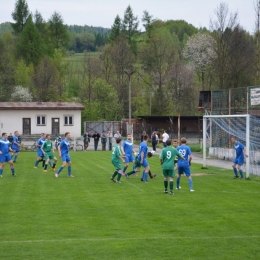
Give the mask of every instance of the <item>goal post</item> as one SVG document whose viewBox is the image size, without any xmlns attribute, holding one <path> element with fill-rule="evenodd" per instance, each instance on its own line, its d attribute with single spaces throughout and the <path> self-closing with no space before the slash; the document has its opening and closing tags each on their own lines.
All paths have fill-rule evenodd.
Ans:
<svg viewBox="0 0 260 260">
<path fill-rule="evenodd" d="M 245 158 L 246 167 L 245 165 L 246 178 L 249 178 L 249 173 L 258 174 L 259 167 L 250 167 L 251 161 L 255 166 L 259 166 L 259 162 L 255 160 L 249 161 L 252 153 L 250 145 L 250 132 L 254 131 L 255 127 L 260 125 L 260 119 L 256 119 L 257 123 L 253 126 L 251 125 L 250 118 L 249 114 L 239 115 L 204 115 L 203 118 L 203 167 L 207 167 L 207 147 L 209 147 L 208 151 L 209 155 L 213 154 L 219 159 L 226 160 L 226 159 L 230 160 L 235 158 L 229 158 L 234 156 L 230 155 L 230 150 L 234 148 L 230 141 L 230 136 L 236 136 L 238 140 L 245 144 L 247 153 L 250 157 Z M 254 146 L 253 150 L 255 151 L 260 148 L 257 142 Z M 252 168 L 256 172 L 250 172 Z"/>
</svg>

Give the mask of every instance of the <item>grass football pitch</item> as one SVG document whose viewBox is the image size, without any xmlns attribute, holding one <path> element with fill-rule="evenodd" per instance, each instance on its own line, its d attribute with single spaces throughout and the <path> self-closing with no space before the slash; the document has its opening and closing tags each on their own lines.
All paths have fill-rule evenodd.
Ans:
<svg viewBox="0 0 260 260">
<path fill-rule="evenodd" d="M 47 173 L 43 173 L 41 167 L 33 169 L 36 153 L 24 152 L 19 155 L 15 168 L 17 177 L 12 177 L 9 165 L 5 165 L 3 176 L 0 180 L 0 208 L 1 212 L 0 235 L 0 259 L 130 259 L 183 259 L 187 260 L 216 259 L 260 259 L 260 249 L 259 245 L 260 233 L 260 180 L 256 178 L 249 180 L 233 179 L 233 171 L 215 168 L 201 169 L 201 165 L 191 165 L 195 193 L 189 192 L 188 183 L 186 177 L 181 178 L 181 190 L 174 190 L 174 195 L 164 194 L 163 179 L 158 156 L 154 156 L 148 160 L 152 173 L 158 173 L 155 179 L 149 179 L 149 183 L 140 182 L 140 172 L 138 177 L 132 176 L 129 180 L 122 176 L 122 184 L 112 183 L 110 177 L 114 170 L 110 160 L 111 152 L 93 151 L 87 152 L 70 152 L 73 164 L 72 169 L 75 178 L 67 178 L 67 167 L 61 173 L 59 178 L 55 178 L 53 172 L 49 169 Z M 62 165 L 59 159 L 57 166 Z"/>
</svg>

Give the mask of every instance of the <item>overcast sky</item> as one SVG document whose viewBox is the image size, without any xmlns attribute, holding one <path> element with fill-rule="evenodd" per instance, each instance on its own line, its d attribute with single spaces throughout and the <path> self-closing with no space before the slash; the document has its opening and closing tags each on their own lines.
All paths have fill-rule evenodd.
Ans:
<svg viewBox="0 0 260 260">
<path fill-rule="evenodd" d="M 112 25 L 117 14 L 122 18 L 125 10 L 129 4 L 132 7 L 134 15 L 139 17 L 140 25 L 142 24 L 141 19 L 143 15 L 143 11 L 146 10 L 155 18 L 165 21 L 166 20 L 177 20 L 182 19 L 192 24 L 196 27 L 204 27 L 209 28 L 209 22 L 212 17 L 213 21 L 216 17 L 214 12 L 221 2 L 223 2 L 227 4 L 231 12 L 238 12 L 239 21 L 242 27 L 251 33 L 254 31 L 255 17 L 254 5 L 257 0 L 170 0 L 98 0 L 27 0 L 29 10 L 33 13 L 37 10 L 41 13 L 44 19 L 48 20 L 54 11 L 58 12 L 62 15 L 64 22 L 69 25 L 80 25 L 99 26 L 107 28 L 111 28 Z M 0 0 L 0 23 L 8 21 L 13 22 L 11 14 L 14 9 L 16 0 Z"/>
</svg>

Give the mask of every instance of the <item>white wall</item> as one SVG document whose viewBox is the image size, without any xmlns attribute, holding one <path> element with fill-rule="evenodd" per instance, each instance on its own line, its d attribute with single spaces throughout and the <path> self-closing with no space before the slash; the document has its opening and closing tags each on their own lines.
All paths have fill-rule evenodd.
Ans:
<svg viewBox="0 0 260 260">
<path fill-rule="evenodd" d="M 0 110 L 0 135 L 4 132 L 8 133 L 8 134 L 17 130 L 21 134 L 23 134 L 23 123 L 22 118 L 31 118 L 31 134 L 41 134 L 42 132 L 51 134 L 52 130 L 52 118 L 60 118 L 60 133 L 62 136 L 66 132 L 70 132 L 72 137 L 77 137 L 81 136 L 81 110 Z M 46 126 L 36 126 L 36 115 L 46 115 Z M 73 115 L 73 126 L 64 126 L 64 115 Z"/>
</svg>

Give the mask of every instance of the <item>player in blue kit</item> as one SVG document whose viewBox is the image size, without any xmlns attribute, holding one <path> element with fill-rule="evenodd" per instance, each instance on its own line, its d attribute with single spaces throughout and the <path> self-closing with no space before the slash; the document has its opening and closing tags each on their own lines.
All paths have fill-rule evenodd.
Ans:
<svg viewBox="0 0 260 260">
<path fill-rule="evenodd" d="M 148 136 L 146 133 L 143 137 L 143 143 L 142 141 L 139 147 L 138 161 L 139 161 L 142 167 L 144 167 L 144 169 L 141 180 L 146 183 L 148 182 L 148 176 L 150 169 L 149 165 L 146 159 L 148 151 L 148 147 L 147 144 L 148 140 Z"/>
<path fill-rule="evenodd" d="M 19 134 L 18 131 L 15 131 L 14 133 L 12 146 L 13 154 L 14 157 L 13 162 L 15 163 L 19 154 L 20 150 L 20 147 L 21 145 L 18 138 Z"/>
<path fill-rule="evenodd" d="M 72 165 L 70 156 L 69 155 L 69 151 L 70 143 L 69 138 L 70 140 L 70 134 L 71 133 L 67 132 L 65 134 L 65 139 L 63 139 L 58 147 L 59 155 L 62 159 L 62 165 L 55 174 L 55 177 L 58 178 L 59 176 L 59 174 L 67 164 L 68 162 L 68 177 L 74 177 L 71 173 L 71 165 Z"/>
<path fill-rule="evenodd" d="M 182 174 L 185 173 L 185 174 L 188 179 L 189 186 L 190 190 L 190 192 L 194 192 L 193 188 L 193 184 L 191 176 L 190 167 L 191 162 L 192 158 L 192 155 L 190 147 L 186 145 L 187 141 L 186 138 L 181 138 L 181 145 L 177 147 L 177 151 L 186 159 L 184 160 L 183 160 L 179 158 L 178 161 L 178 175 L 176 181 L 176 188 L 177 190 L 181 189 L 180 184 L 180 179 Z"/>
<path fill-rule="evenodd" d="M 2 138 L 0 141 L 0 177 L 4 176 L 3 175 L 3 171 L 4 163 L 7 162 L 9 163 L 12 174 L 12 176 L 16 176 L 12 159 L 11 158 L 11 154 L 10 156 L 9 151 L 13 152 L 12 148 L 10 147 L 10 143 L 8 139 L 7 141 L 7 133 L 2 133 Z"/>
<path fill-rule="evenodd" d="M 44 155 L 41 149 L 42 146 L 46 139 L 46 135 L 47 134 L 43 133 L 42 132 L 41 137 L 37 142 L 36 147 L 37 145 L 37 160 L 35 162 L 34 168 L 37 168 L 38 167 L 38 163 L 41 161 L 43 161 L 42 166 L 43 168 L 45 163 L 44 159 Z"/>
<path fill-rule="evenodd" d="M 239 171 L 241 179 L 244 179 L 243 170 L 242 172 L 241 166 L 243 165 L 244 161 L 244 157 L 248 157 L 248 155 L 246 153 L 246 149 L 244 145 L 238 141 L 237 142 L 237 138 L 234 136 L 231 137 L 231 141 L 234 145 L 234 147 L 236 152 L 236 156 L 234 160 L 234 164 L 232 165 L 233 169 L 235 176 L 234 174 L 234 179 L 239 178 L 238 174 L 238 170 Z"/>
<path fill-rule="evenodd" d="M 125 165 L 123 169 L 122 175 L 125 175 L 125 172 L 128 167 L 130 162 L 132 162 L 134 165 L 134 157 L 132 153 L 134 152 L 133 147 L 133 141 L 132 136 L 131 134 L 127 134 L 127 139 L 124 141 L 123 142 L 121 146 L 122 154 L 126 157 L 124 158 L 125 164 Z"/>
</svg>

